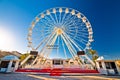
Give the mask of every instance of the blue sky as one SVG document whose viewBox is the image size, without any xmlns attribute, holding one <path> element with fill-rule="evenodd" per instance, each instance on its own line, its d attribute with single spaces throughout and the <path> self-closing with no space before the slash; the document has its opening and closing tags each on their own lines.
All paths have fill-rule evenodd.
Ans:
<svg viewBox="0 0 120 80">
<path fill-rule="evenodd" d="M 96 50 L 97 50 L 98 54 L 101 55 L 106 55 L 110 56 L 115 55 L 115 56 L 120 55 L 120 15 L 120 1 L 118 0 L 0 0 L 0 29 L 4 30 L 9 34 L 14 37 L 14 41 L 12 45 L 13 46 L 12 50 L 16 50 L 22 52 L 24 52 L 28 50 L 27 45 L 27 37 L 28 29 L 30 26 L 31 21 L 41 12 L 50 8 L 57 7 L 69 7 L 77 10 L 84 14 L 89 20 L 92 26 L 94 34 L 94 40 L 95 40 L 92 44 L 92 48 Z M 8 48 L 11 48 L 9 45 Z M 6 44 L 5 42 L 4 44 Z"/>
</svg>

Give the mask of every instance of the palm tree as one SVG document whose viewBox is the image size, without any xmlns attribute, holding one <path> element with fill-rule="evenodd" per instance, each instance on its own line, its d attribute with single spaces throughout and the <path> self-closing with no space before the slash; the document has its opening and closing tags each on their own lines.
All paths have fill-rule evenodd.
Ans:
<svg viewBox="0 0 120 80">
<path fill-rule="evenodd" d="M 24 53 L 26 54 L 22 54 L 20 57 L 20 61 L 23 61 L 28 55 L 29 57 L 29 53 Z"/>
<path fill-rule="evenodd" d="M 94 61 L 95 63 L 95 60 L 99 57 L 96 50 L 94 50 L 90 49 L 89 52 L 91 54 L 93 62 Z"/>
</svg>

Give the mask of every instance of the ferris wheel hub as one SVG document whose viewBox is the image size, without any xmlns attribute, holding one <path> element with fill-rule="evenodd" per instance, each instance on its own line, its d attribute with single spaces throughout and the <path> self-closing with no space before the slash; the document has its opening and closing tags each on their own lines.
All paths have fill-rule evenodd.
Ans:
<svg viewBox="0 0 120 80">
<path fill-rule="evenodd" d="M 60 35 L 64 32 L 63 31 L 61 28 L 57 28 L 56 31 L 57 34 Z"/>
</svg>

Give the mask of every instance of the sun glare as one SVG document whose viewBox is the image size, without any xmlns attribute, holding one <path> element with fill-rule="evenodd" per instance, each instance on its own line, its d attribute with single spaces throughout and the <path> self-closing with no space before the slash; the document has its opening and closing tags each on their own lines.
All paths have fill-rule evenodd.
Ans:
<svg viewBox="0 0 120 80">
<path fill-rule="evenodd" d="M 14 41 L 13 36 L 8 30 L 1 28 L 0 29 L 0 50 L 6 50 L 10 51 L 13 50 L 14 45 L 13 47 L 13 45 Z"/>
</svg>

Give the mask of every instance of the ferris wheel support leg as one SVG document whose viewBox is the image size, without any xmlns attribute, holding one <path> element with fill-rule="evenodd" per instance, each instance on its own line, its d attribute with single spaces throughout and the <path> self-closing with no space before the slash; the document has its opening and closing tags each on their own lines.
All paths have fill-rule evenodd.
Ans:
<svg viewBox="0 0 120 80">
<path fill-rule="evenodd" d="M 34 61 L 33 61 L 31 65 L 35 64 L 36 60 L 37 62 L 38 57 L 39 56 L 37 56 Z"/>
<path fill-rule="evenodd" d="M 30 55 L 28 56 L 22 61 L 20 65 L 22 65 L 33 55 Z"/>
<path fill-rule="evenodd" d="M 55 42 L 58 36 L 59 35 L 55 35 L 55 36 L 52 41 L 50 45 L 54 45 Z M 46 57 L 47 59 L 48 57 L 52 51 L 52 49 L 51 49 L 47 52 Z"/>
<path fill-rule="evenodd" d="M 68 34 L 63 33 L 65 34 L 68 41 L 71 47 L 75 52 L 74 53 L 76 53 L 75 49 L 73 48 L 72 44 L 76 46 L 79 50 L 81 50 L 76 44 L 74 41 L 73 42 L 71 38 L 66 35 Z M 81 64 L 85 64 L 82 58 L 78 59 L 77 60 L 80 65 Z M 75 55 L 77 54 L 73 54 Z M 76 57 L 77 56 L 75 56 L 75 57 Z"/>
<path fill-rule="evenodd" d="M 60 36 L 63 38 L 63 39 L 71 55 L 74 60 L 74 56 L 71 50 L 69 45 L 63 35 Z"/>
<path fill-rule="evenodd" d="M 75 60 L 77 61 L 80 66 L 84 65 L 83 64 L 82 60 L 80 59 Z"/>
<path fill-rule="evenodd" d="M 88 60 L 95 68 L 95 63 L 86 55 L 82 55 L 87 59 L 88 59 Z"/>
<path fill-rule="evenodd" d="M 40 61 L 37 61 L 37 64 L 40 64 L 42 62 L 43 58 L 42 57 L 38 60 Z"/>
<path fill-rule="evenodd" d="M 82 57 L 78 57 L 81 59 L 79 59 L 83 65 L 85 64 L 84 61 Z"/>
<path fill-rule="evenodd" d="M 47 45 L 52 39 L 53 37 L 54 40 L 51 42 L 53 45 L 56 39 L 58 37 L 54 35 L 56 34 L 51 34 L 51 36 L 45 40 L 48 41 L 46 45 L 43 47 L 41 51 L 43 52 L 39 52 L 42 53 L 46 53 L 44 51 L 46 51 L 46 48 L 45 48 Z M 31 65 L 35 65 L 34 64 L 38 59 L 38 57 L 36 57 L 36 58 Z M 36 63 L 39 64 L 42 62 L 42 58 L 40 58 L 40 60 Z M 45 54 L 44 55 L 42 54 L 40 55 L 45 56 Z M 54 38 L 55 36 L 55 39 Z"/>
</svg>

